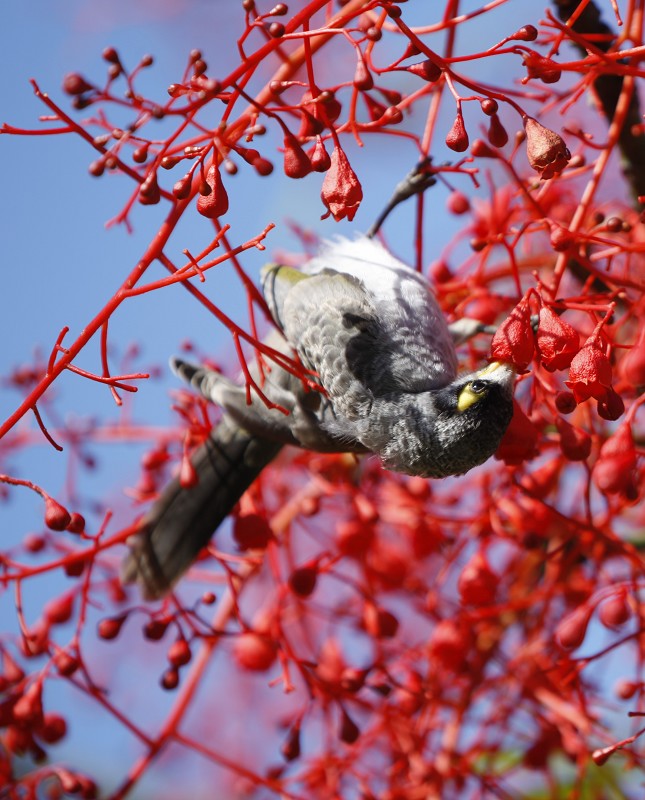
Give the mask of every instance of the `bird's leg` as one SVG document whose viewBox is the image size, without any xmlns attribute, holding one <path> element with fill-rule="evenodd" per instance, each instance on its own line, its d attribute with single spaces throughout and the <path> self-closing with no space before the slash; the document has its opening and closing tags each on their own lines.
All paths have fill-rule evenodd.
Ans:
<svg viewBox="0 0 645 800">
<path fill-rule="evenodd" d="M 373 238 L 378 232 L 389 215 L 400 203 L 413 196 L 421 193 L 437 182 L 431 167 L 431 157 L 426 157 L 415 166 L 395 188 L 394 192 L 384 209 L 366 234 L 367 238 Z"/>
</svg>

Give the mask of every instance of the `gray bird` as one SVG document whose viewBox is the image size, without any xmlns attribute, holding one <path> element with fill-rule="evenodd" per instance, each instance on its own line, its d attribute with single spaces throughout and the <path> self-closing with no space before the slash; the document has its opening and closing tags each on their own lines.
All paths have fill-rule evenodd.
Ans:
<svg viewBox="0 0 645 800">
<path fill-rule="evenodd" d="M 266 396 L 289 411 L 288 415 L 269 407 L 255 394 L 248 405 L 245 388 L 208 369 L 173 358 L 172 369 L 208 399 L 224 409 L 223 417 L 191 459 L 200 480 L 191 488 L 182 488 L 174 478 L 144 518 L 123 567 L 125 581 L 138 581 L 146 598 L 156 598 L 168 592 L 197 556 L 247 488 L 285 444 L 322 452 L 375 453 L 387 469 L 432 479 L 461 474 L 486 461 L 495 452 L 512 416 L 513 368 L 497 362 L 475 372 L 458 376 L 455 342 L 478 330 L 466 321 L 459 331 L 449 327 L 424 277 L 400 262 L 375 241 L 364 237 L 353 241 L 342 240 L 328 246 L 301 271 L 273 264 L 263 270 L 263 293 L 280 333 L 273 334 L 269 344 L 290 356 L 295 351 L 304 366 L 315 373 L 325 393 L 308 389 L 298 377 L 273 364 L 262 388 Z"/>
</svg>

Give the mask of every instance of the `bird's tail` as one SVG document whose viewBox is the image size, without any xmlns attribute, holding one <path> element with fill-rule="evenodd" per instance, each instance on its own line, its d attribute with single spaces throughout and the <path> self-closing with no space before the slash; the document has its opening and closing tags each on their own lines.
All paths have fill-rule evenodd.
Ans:
<svg viewBox="0 0 645 800">
<path fill-rule="evenodd" d="M 177 477 L 166 487 L 142 522 L 141 531 L 131 540 L 131 551 L 124 561 L 122 575 L 125 582 L 138 582 L 146 599 L 154 599 L 168 592 L 206 545 L 216 529 L 264 467 L 275 457 L 281 448 L 280 444 L 251 435 L 224 418 L 213 430 L 206 441 L 192 456 L 191 460 L 200 480 L 190 488 L 183 488 Z"/>
</svg>

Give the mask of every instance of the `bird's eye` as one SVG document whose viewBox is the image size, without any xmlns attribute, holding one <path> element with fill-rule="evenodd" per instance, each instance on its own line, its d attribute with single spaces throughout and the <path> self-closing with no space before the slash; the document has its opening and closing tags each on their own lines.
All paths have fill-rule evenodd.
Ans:
<svg viewBox="0 0 645 800">
<path fill-rule="evenodd" d="M 476 380 L 471 382 L 470 387 L 471 391 L 477 394 L 481 394 L 486 391 L 487 387 L 487 382 L 480 380 Z"/>
</svg>

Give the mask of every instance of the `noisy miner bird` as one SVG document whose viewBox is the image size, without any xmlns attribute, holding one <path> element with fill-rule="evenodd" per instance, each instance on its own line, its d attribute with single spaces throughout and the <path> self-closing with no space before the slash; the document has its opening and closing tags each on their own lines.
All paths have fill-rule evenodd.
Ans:
<svg viewBox="0 0 645 800">
<path fill-rule="evenodd" d="M 324 393 L 307 388 L 301 379 L 273 363 L 262 387 L 267 397 L 290 412 L 271 409 L 255 393 L 248 404 L 245 384 L 237 385 L 215 371 L 174 358 L 170 364 L 176 373 L 224 411 L 223 417 L 191 459 L 200 480 L 190 488 L 183 488 L 175 477 L 144 518 L 123 567 L 124 580 L 139 582 L 145 598 L 156 598 L 168 592 L 193 561 L 254 479 L 286 444 L 319 452 L 376 453 L 386 468 L 409 475 L 436 478 L 462 474 L 487 460 L 496 450 L 512 416 L 512 396 L 515 373 L 510 366 L 495 362 L 476 372 L 458 376 L 455 340 L 473 330 L 451 331 L 424 277 L 396 259 L 374 240 L 366 237 L 329 244 L 300 271 L 275 264 L 263 269 L 263 293 L 278 329 L 269 344 L 290 356 L 295 351 L 304 366 L 315 373 Z"/>
</svg>

